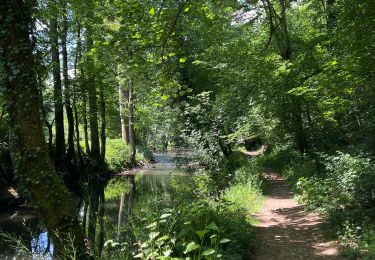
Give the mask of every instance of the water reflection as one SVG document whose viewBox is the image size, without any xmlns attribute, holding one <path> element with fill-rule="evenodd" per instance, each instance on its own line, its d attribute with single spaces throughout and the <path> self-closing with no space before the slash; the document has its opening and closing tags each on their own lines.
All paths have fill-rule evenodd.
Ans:
<svg viewBox="0 0 375 260">
<path fill-rule="evenodd" d="M 134 241 L 134 229 L 141 229 L 145 227 L 136 226 L 132 216 L 140 217 L 155 212 L 155 208 L 166 207 L 172 206 L 173 200 L 173 194 L 170 186 L 171 176 L 181 176 L 180 173 L 175 172 L 175 164 L 171 155 L 156 155 L 155 158 L 157 162 L 146 169 L 141 170 L 135 175 L 117 177 L 108 182 L 98 183 L 89 183 L 84 196 L 78 203 L 80 209 L 79 214 L 85 234 L 90 244 L 91 251 L 96 255 L 102 256 L 105 258 L 110 257 L 110 252 L 105 252 L 105 241 L 114 241 L 119 244 L 123 245 L 130 241 Z M 25 213 L 20 213 L 20 217 L 15 220 L 11 221 L 12 225 L 9 225 L 10 216 L 3 216 L 0 213 L 0 226 L 6 232 L 10 232 L 16 235 L 22 242 L 33 259 L 52 259 L 48 256 L 53 254 L 53 245 L 48 237 L 48 233 L 39 225 L 37 220 L 30 211 L 30 217 Z M 0 259 L 25 259 L 17 257 L 22 255 L 20 248 L 10 247 L 6 241 L 0 241 Z M 27 220 L 24 226 L 22 219 L 25 215 Z"/>
</svg>

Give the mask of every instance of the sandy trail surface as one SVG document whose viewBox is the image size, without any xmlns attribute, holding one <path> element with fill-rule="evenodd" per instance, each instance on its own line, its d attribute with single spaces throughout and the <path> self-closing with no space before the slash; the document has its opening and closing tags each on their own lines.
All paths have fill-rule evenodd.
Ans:
<svg viewBox="0 0 375 260">
<path fill-rule="evenodd" d="M 346 259 L 338 255 L 338 251 L 337 242 L 328 240 L 324 229 L 324 225 L 321 218 L 317 214 L 305 211 L 303 206 L 300 205 L 294 200 L 292 191 L 286 180 L 271 172 L 264 175 L 270 184 L 266 194 L 264 207 L 254 215 L 259 222 L 256 227 L 258 242 L 254 259 L 265 260 L 281 259 L 284 260 L 295 260 L 302 259 L 306 260 L 315 259 Z"/>
</svg>

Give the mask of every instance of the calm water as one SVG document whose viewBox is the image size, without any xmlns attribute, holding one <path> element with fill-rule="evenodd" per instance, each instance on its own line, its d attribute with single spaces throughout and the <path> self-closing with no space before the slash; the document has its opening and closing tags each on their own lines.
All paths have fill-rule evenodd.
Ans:
<svg viewBox="0 0 375 260">
<path fill-rule="evenodd" d="M 171 155 L 154 155 L 157 162 L 146 169 L 139 170 L 135 176 L 127 176 L 117 177 L 105 184 L 99 185 L 91 185 L 87 190 L 86 199 L 80 203 L 80 210 L 79 214 L 87 233 L 93 247 L 96 252 L 102 252 L 105 241 L 126 241 L 131 224 L 128 216 L 134 214 L 141 214 L 145 215 L 154 213 L 156 208 L 167 208 L 173 205 L 173 193 L 171 190 L 171 182 L 172 178 L 182 180 L 183 173 L 176 171 L 176 166 Z M 49 242 L 48 235 L 45 229 L 39 225 L 37 220 L 30 210 L 24 210 L 15 212 L 0 212 L 0 226 L 4 233 L 13 233 L 12 238 L 6 239 L 0 237 L 0 259 L 40 259 L 44 254 L 44 259 L 50 259 L 47 254 L 53 254 L 53 244 Z M 28 256 L 22 255 L 20 246 L 16 247 L 14 242 L 8 242 L 5 240 L 13 240 L 16 236 L 21 243 L 23 248 L 29 252 Z"/>
</svg>

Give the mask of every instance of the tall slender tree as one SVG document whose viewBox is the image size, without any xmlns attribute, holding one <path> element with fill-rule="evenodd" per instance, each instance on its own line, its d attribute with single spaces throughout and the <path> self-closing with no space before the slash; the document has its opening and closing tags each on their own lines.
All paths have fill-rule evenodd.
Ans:
<svg viewBox="0 0 375 260">
<path fill-rule="evenodd" d="M 131 160 L 135 161 L 136 151 L 136 144 L 134 126 L 134 90 L 133 83 L 131 78 L 129 78 L 128 81 L 128 94 L 129 92 L 128 99 L 128 103 L 129 123 L 129 137 L 131 148 Z"/>
<path fill-rule="evenodd" d="M 67 2 L 64 3 L 63 14 L 62 30 L 61 37 L 62 50 L 63 70 L 63 80 L 65 91 L 65 108 L 67 117 L 68 125 L 68 146 L 66 156 L 66 161 L 71 165 L 74 158 L 74 121 L 73 110 L 71 104 L 71 90 L 69 77 L 68 72 L 68 56 L 67 47 L 68 27 L 67 6 Z"/>
<path fill-rule="evenodd" d="M 52 67 L 54 87 L 54 94 L 55 116 L 55 137 L 56 141 L 55 156 L 55 163 L 58 170 L 65 170 L 65 155 L 66 149 L 65 145 L 64 122 L 64 112 L 62 88 L 60 72 L 60 59 L 59 55 L 58 32 L 58 26 L 57 13 L 53 12 L 56 14 L 51 15 L 50 24 L 50 35 L 51 47 Z M 54 9 L 54 6 L 51 7 Z"/>
<path fill-rule="evenodd" d="M 94 160 L 98 162 L 102 161 L 100 150 L 99 136 L 98 119 L 98 106 L 97 89 L 95 77 L 96 77 L 94 70 L 95 66 L 93 58 L 88 54 L 89 66 L 90 70 L 88 73 L 88 94 L 89 110 L 90 132 L 90 138 L 91 144 L 90 153 L 90 157 Z M 92 35 L 91 28 L 87 28 L 87 41 L 86 46 L 88 51 L 91 51 L 93 44 L 93 40 Z"/>
</svg>

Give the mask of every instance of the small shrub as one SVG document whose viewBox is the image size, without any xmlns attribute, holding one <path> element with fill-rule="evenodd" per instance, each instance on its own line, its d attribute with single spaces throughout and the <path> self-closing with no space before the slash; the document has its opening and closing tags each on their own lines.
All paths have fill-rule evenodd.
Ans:
<svg viewBox="0 0 375 260">
<path fill-rule="evenodd" d="M 132 162 L 130 158 L 131 156 L 131 149 L 130 145 L 125 144 L 121 139 L 108 139 L 106 145 L 106 161 L 111 171 L 118 172 L 126 169 L 130 169 L 139 165 L 149 163 L 152 159 L 152 154 L 151 150 L 144 146 L 137 146 L 136 161 Z"/>
<path fill-rule="evenodd" d="M 313 174 L 309 169 L 313 167 L 308 164 L 298 166 L 300 170 L 305 168 L 304 177 L 300 177 L 296 184 L 297 197 L 299 201 L 303 202 L 310 208 L 316 210 L 327 217 L 329 221 L 337 230 L 341 244 L 347 249 L 346 254 L 351 257 L 355 257 L 360 254 L 370 255 L 374 247 L 374 239 L 368 239 L 370 232 L 364 230 L 373 230 L 373 219 L 375 215 L 375 165 L 368 155 L 364 154 L 357 154 L 355 155 L 339 152 L 332 156 L 321 155 L 321 164 L 324 166 L 322 172 Z M 292 166 L 289 169 L 294 175 L 298 168 Z"/>
<path fill-rule="evenodd" d="M 106 141 L 106 161 L 108 165 L 110 170 L 117 172 L 122 171 L 122 170 L 132 168 L 133 164 L 130 159 L 131 151 L 131 149 L 129 145 L 124 144 L 124 142 L 120 139 L 111 139 Z"/>
<path fill-rule="evenodd" d="M 136 148 L 137 151 L 136 156 L 136 161 L 138 162 L 147 163 L 153 160 L 153 154 L 151 150 L 146 146 L 142 145 L 137 145 Z"/>
</svg>

